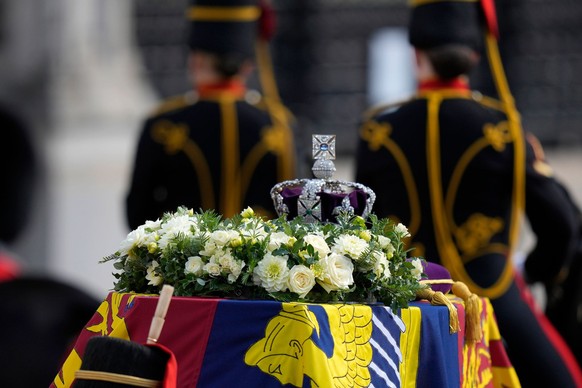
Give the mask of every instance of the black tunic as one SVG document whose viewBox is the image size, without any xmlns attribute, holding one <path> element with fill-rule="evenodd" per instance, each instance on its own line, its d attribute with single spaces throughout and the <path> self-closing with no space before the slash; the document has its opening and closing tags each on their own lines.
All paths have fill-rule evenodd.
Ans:
<svg viewBox="0 0 582 388">
<path fill-rule="evenodd" d="M 280 181 L 293 178 L 295 165 L 292 130 L 257 105 L 253 105 L 226 88 L 190 101 L 185 97 L 176 98 L 164 103 L 157 113 L 145 122 L 139 141 L 130 188 L 126 203 L 129 226 L 133 229 L 149 220 L 155 220 L 168 211 L 175 211 L 178 206 L 185 206 L 196 210 L 214 210 L 228 218 L 250 205 L 257 212 L 269 217 L 274 215 L 273 203 L 269 193 L 273 185 Z"/>
<path fill-rule="evenodd" d="M 510 119 L 502 103 L 467 90 L 451 89 L 432 89 L 399 106 L 385 110 L 364 123 L 361 128 L 355 180 L 371 187 L 378 197 L 373 210 L 379 217 L 391 217 L 408 226 L 411 236 L 412 255 L 443 264 L 451 273 L 454 279 L 465 282 L 473 292 L 490 298 L 511 360 L 523 386 L 576 386 L 574 375 L 580 377 L 579 370 L 566 346 L 528 300 L 527 293 L 512 261 L 513 253 L 518 247 L 523 209 L 536 238 L 536 245 L 525 261 L 525 272 L 531 281 L 551 282 L 574 252 L 577 231 L 580 227 L 574 211 L 561 186 L 551 175 L 551 170 L 527 140 L 518 123 Z"/>
</svg>

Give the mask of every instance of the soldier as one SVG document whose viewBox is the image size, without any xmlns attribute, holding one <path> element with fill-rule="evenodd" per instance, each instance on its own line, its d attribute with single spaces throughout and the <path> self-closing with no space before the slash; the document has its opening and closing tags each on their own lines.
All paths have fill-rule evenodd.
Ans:
<svg viewBox="0 0 582 388">
<path fill-rule="evenodd" d="M 2 129 L 2 141 L 0 141 L 0 165 L 2 169 L 2 179 L 3 185 L 0 194 L 0 281 L 14 279 L 21 271 L 21 266 L 9 248 L 21 235 L 25 228 L 29 219 L 36 181 L 37 167 L 36 153 L 30 136 L 24 122 L 10 111 L 2 106 L 0 110 L 0 125 Z"/>
<path fill-rule="evenodd" d="M 378 194 L 374 210 L 379 216 L 395 218 L 409 227 L 414 254 L 444 265 L 455 279 L 466 283 L 474 293 L 490 298 L 510 357 L 523 386 L 552 386 L 569 387 L 582 386 L 582 374 L 569 349 L 543 316 L 524 298 L 527 294 L 521 278 L 512 265 L 512 256 L 518 244 L 519 227 L 524 209 L 538 242 L 525 261 L 525 271 L 529 281 L 559 282 L 561 270 L 574 252 L 576 235 L 580 226 L 562 189 L 552 176 L 550 167 L 537 157 L 532 145 L 526 141 L 503 73 L 495 39 L 496 19 L 492 0 L 473 1 L 435 0 L 431 1 L 413 1 L 409 30 L 409 40 L 415 50 L 418 90 L 416 96 L 407 102 L 373 109 L 361 128 L 355 180 L 372 188 Z M 471 90 L 468 83 L 468 73 L 478 62 L 484 41 L 500 100 L 489 98 Z M 480 32 L 482 24 L 487 26 L 485 36 Z"/>
<path fill-rule="evenodd" d="M 0 165 L 2 169 L 2 189 L 0 193 L 0 304 L 2 315 L 0 321 L 0 340 L 2 347 L 0 354 L 0 380 L 3 387 L 26 387 L 47 386 L 56 372 L 62 357 L 72 344 L 77 333 L 93 314 L 99 303 L 95 298 L 78 288 L 48 276 L 32 274 L 9 247 L 21 237 L 29 220 L 38 175 L 39 159 L 25 121 L 2 106 L 0 110 L 0 126 L 2 130 L 2 139 L 0 143 Z"/>
<path fill-rule="evenodd" d="M 286 111 L 276 98 L 264 99 L 257 93 L 248 93 L 245 83 L 253 69 L 255 43 L 258 39 L 259 23 L 262 31 L 268 30 L 269 20 L 260 19 L 262 15 L 270 15 L 265 6 L 260 6 L 257 0 L 224 0 L 218 6 L 214 0 L 198 0 L 188 9 L 187 16 L 191 22 L 189 40 L 190 53 L 188 67 L 193 80 L 194 92 L 165 102 L 145 123 L 139 140 L 131 184 L 126 204 L 129 227 L 135 228 L 148 220 L 155 220 L 165 213 L 183 205 L 194 209 L 214 210 L 228 218 L 250 205 L 257 213 L 270 217 L 275 215 L 269 189 L 276 183 L 293 177 L 295 168 L 293 134 L 288 125 Z"/>
</svg>

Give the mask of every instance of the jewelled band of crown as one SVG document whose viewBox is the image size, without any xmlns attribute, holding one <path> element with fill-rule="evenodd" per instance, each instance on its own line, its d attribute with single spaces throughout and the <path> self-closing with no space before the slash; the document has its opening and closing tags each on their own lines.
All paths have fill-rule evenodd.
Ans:
<svg viewBox="0 0 582 388">
<path fill-rule="evenodd" d="M 333 212 L 335 216 L 342 211 L 346 211 L 353 214 L 354 210 L 349 201 L 347 195 L 350 190 L 360 190 L 367 194 L 366 203 L 361 215 L 365 219 L 370 213 L 376 198 L 375 192 L 368 187 L 359 183 L 336 180 L 310 179 L 296 179 L 277 183 L 271 190 L 271 196 L 273 200 L 276 212 L 280 216 L 289 213 L 289 209 L 285 203 L 282 193 L 286 188 L 302 188 L 302 192 L 298 200 L 298 215 L 304 216 L 308 222 L 322 219 L 320 204 L 320 199 L 317 193 L 322 192 L 336 194 L 346 194 L 346 196 L 342 201 L 341 206 L 336 207 Z"/>
</svg>

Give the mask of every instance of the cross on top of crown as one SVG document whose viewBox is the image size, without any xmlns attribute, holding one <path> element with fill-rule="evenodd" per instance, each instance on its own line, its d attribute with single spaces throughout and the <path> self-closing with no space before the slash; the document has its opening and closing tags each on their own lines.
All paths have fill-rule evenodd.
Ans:
<svg viewBox="0 0 582 388">
<path fill-rule="evenodd" d="M 321 159 L 326 160 L 335 160 L 335 143 L 336 135 L 320 135 L 316 134 L 312 136 L 312 155 L 315 160 Z"/>
</svg>

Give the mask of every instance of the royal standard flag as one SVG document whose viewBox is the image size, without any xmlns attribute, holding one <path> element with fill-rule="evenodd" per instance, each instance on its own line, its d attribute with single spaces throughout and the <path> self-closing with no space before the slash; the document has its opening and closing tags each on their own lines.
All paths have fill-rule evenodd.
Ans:
<svg viewBox="0 0 582 388">
<path fill-rule="evenodd" d="M 447 307 L 416 303 L 394 314 L 388 307 L 380 305 L 283 303 L 272 301 L 230 300 L 226 299 L 173 297 L 159 341 L 175 354 L 178 365 L 178 384 L 179 388 L 231 386 L 241 381 L 247 386 L 276 387 L 359 387 L 468 386 L 464 366 L 465 355 L 462 335 L 449 332 L 449 318 Z M 70 387 L 80 366 L 85 346 L 89 338 L 96 335 L 107 335 L 145 343 L 157 302 L 157 296 L 110 293 L 80 334 L 77 342 L 52 384 L 53 388 Z"/>
</svg>

